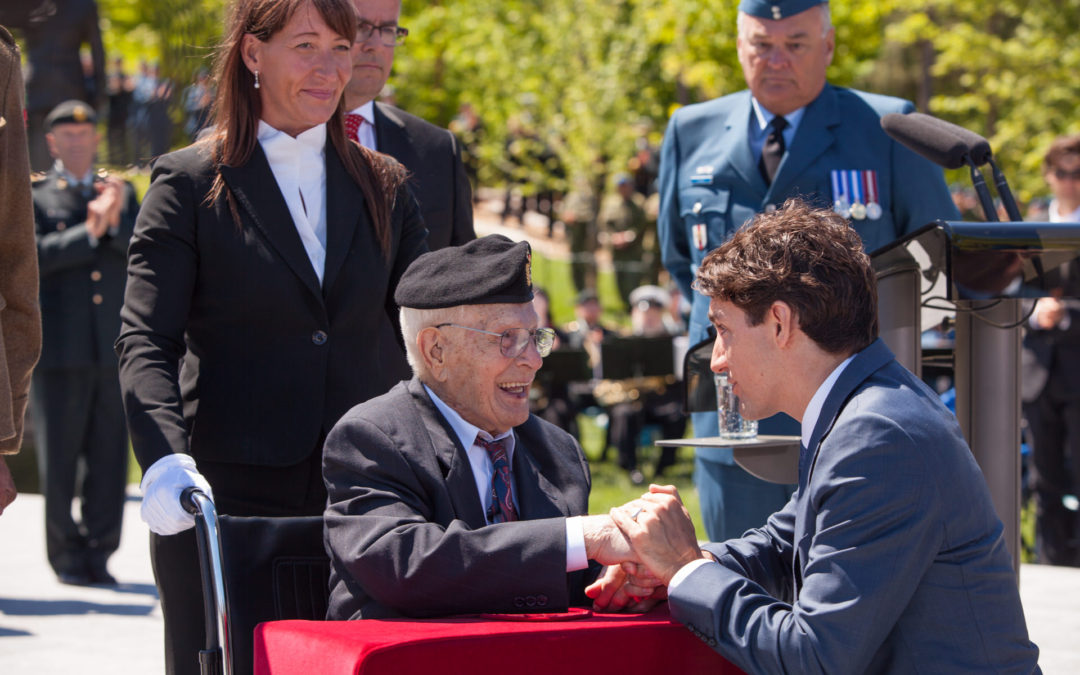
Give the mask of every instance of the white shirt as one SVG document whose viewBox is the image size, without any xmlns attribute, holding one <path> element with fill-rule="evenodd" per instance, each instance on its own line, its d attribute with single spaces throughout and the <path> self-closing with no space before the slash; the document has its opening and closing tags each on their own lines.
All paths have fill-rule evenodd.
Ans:
<svg viewBox="0 0 1080 675">
<path fill-rule="evenodd" d="M 481 503 L 486 518 L 492 503 L 492 483 L 494 468 L 487 451 L 475 443 L 478 435 L 486 440 L 503 440 L 511 466 L 516 441 L 512 430 L 493 438 L 486 432 L 466 421 L 454 410 L 445 403 L 425 384 L 424 388 L 439 411 L 448 422 L 467 453 Z M 568 517 L 566 521 L 566 542 L 567 558 L 566 571 L 571 572 L 588 567 L 581 517 Z M 518 506 L 515 492 L 515 506 Z"/>
<path fill-rule="evenodd" d="M 326 124 L 317 125 L 295 137 L 274 128 L 260 120 L 258 128 L 257 138 L 265 154 L 277 184 L 287 204 L 291 216 L 313 268 L 321 285 L 324 276 L 327 234 L 325 149 L 326 137 Z"/>
<path fill-rule="evenodd" d="M 362 146 L 371 150 L 378 151 L 374 127 L 374 101 L 368 101 L 368 102 L 348 112 L 360 115 L 365 119 L 357 130 L 358 141 Z"/>
<path fill-rule="evenodd" d="M 836 382 L 845 368 L 854 359 L 855 355 L 851 355 L 835 368 L 823 382 L 812 397 L 802 416 L 801 429 L 801 442 L 804 447 L 809 447 L 809 442 L 821 412 L 823 405 Z M 684 580 L 695 570 L 703 564 L 719 564 L 709 559 L 699 559 L 686 564 L 680 568 L 672 578 L 669 586 L 669 590 L 673 589 Z"/>
<path fill-rule="evenodd" d="M 1048 212 L 1049 222 L 1080 222 L 1080 207 L 1070 213 L 1066 214 L 1060 212 L 1060 206 L 1057 200 L 1053 198 L 1048 208 Z"/>
<path fill-rule="evenodd" d="M 750 123 L 749 136 L 753 157 L 760 158 L 768 132 L 769 125 L 776 116 L 759 104 L 756 98 L 751 97 L 752 113 Z M 792 142 L 806 110 L 805 106 L 783 116 L 788 124 L 782 134 L 785 144 L 785 157 Z"/>
</svg>

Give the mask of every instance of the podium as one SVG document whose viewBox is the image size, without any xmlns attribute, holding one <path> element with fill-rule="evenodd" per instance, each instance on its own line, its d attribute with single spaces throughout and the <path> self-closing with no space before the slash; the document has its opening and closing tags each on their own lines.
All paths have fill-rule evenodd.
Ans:
<svg viewBox="0 0 1080 675">
<path fill-rule="evenodd" d="M 1017 572 L 1020 564 L 1020 346 L 1022 326 L 1035 299 L 1049 294 L 1048 278 L 1064 265 L 1074 265 L 1080 255 L 1080 223 L 972 222 L 938 221 L 871 253 L 878 282 L 880 335 L 896 355 L 899 361 L 917 375 L 921 375 L 921 318 L 923 306 L 942 309 L 951 304 L 956 310 L 956 333 L 953 359 L 956 389 L 956 413 L 960 426 L 989 486 L 992 500 L 1004 525 L 1004 537 Z"/>
</svg>

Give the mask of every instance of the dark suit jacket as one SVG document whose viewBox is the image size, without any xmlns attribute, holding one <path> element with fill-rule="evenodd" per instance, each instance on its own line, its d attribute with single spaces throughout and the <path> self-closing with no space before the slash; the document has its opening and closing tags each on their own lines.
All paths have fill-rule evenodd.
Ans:
<svg viewBox="0 0 1080 675">
<path fill-rule="evenodd" d="M 350 619 L 404 616 L 423 617 L 478 612 L 564 611 L 573 602 L 583 602 L 584 572 L 567 575 L 565 517 L 587 513 L 590 475 L 581 447 L 570 435 L 530 414 L 528 421 L 514 429 L 516 437 L 512 471 L 521 520 L 487 526 L 466 450 L 416 378 L 350 411 L 329 434 L 324 451 L 324 476 L 330 498 L 325 515 L 325 541 L 331 560 L 331 596 L 327 619 Z"/>
<path fill-rule="evenodd" d="M 669 594 L 672 613 L 727 658 L 749 673 L 1026 673 L 1037 672 L 1038 649 L 1029 641 L 1015 577 L 989 491 L 954 418 L 931 390 L 898 363 L 880 339 L 858 354 L 844 370 L 827 397 L 800 465 L 800 487 L 789 503 L 762 528 L 725 543 L 706 545 L 722 564 L 706 564 L 694 570 Z"/>
<path fill-rule="evenodd" d="M 1035 329 L 1025 322 L 1025 330 L 1022 346 L 1022 398 L 1025 403 L 1033 402 L 1049 387 L 1055 399 L 1080 397 L 1080 298 L 1080 264 L 1075 261 L 1047 273 L 1047 287 L 1060 289 L 1066 298 L 1064 302 L 1069 316 L 1069 326 L 1067 331 L 1057 327 L 1047 330 Z M 1024 310 L 1030 310 L 1032 305 L 1025 303 Z"/>
<path fill-rule="evenodd" d="M 44 176 L 34 181 L 32 188 L 39 268 L 41 277 L 40 296 L 42 311 L 43 346 L 38 369 L 77 368 L 117 365 L 117 360 L 113 345 L 120 331 L 120 314 L 126 278 L 127 250 L 139 209 L 133 186 L 125 182 L 125 202 L 116 233 L 107 235 L 92 245 L 86 229 L 87 206 L 97 193 L 85 194 L 81 188 L 70 185 L 54 167 Z"/>
<path fill-rule="evenodd" d="M 319 449 L 320 439 L 350 407 L 391 388 L 387 365 L 405 360 L 402 351 L 380 353 L 379 329 L 398 316 L 392 297 L 398 279 L 412 260 L 428 249 L 415 201 L 403 185 L 394 200 L 390 262 L 380 253 L 360 188 L 351 180 L 332 145 L 326 144 L 328 250 L 321 288 L 261 147 L 257 146 L 246 166 L 220 168 L 228 190 L 236 197 L 241 220 L 235 223 L 224 196 L 207 205 L 206 199 L 216 172 L 199 145 L 165 155 L 157 161 L 132 240 L 121 332 L 116 344 L 127 416 L 135 454 L 144 468 L 168 453 L 189 452 L 198 460 L 269 466 L 294 465 Z"/>
<path fill-rule="evenodd" d="M 55 0 L 56 11 L 50 14 L 41 11 L 40 20 L 26 22 L 23 32 L 26 42 L 27 59 L 30 66 L 26 80 L 27 96 L 26 104 L 29 111 L 46 113 L 61 102 L 71 99 L 82 100 L 99 110 L 105 99 L 105 58 L 96 0 Z M 80 55 L 81 44 L 88 44 L 93 66 L 93 74 L 89 79 L 84 76 Z"/>
<path fill-rule="evenodd" d="M 429 230 L 428 245 L 431 250 L 463 244 L 475 238 L 470 185 L 461 158 L 461 149 L 456 138 L 451 132 L 392 106 L 377 102 L 374 106 L 376 141 L 379 151 L 392 156 L 404 165 L 411 173 L 409 184 L 419 203 L 424 223 Z"/>
</svg>

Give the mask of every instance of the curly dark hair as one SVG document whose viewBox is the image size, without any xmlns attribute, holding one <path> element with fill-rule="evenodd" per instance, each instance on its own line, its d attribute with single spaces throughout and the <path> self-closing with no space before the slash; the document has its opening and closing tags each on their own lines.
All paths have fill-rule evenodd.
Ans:
<svg viewBox="0 0 1080 675">
<path fill-rule="evenodd" d="M 728 241 L 707 255 L 699 269 L 693 286 L 705 295 L 729 301 L 747 314 L 750 325 L 760 325 L 773 302 L 782 301 L 793 309 L 802 331 L 828 353 L 854 353 L 867 347 L 878 335 L 876 278 L 860 237 L 844 218 L 830 210 L 812 207 L 799 199 L 789 199 L 781 208 L 771 213 L 759 214 Z"/>
</svg>

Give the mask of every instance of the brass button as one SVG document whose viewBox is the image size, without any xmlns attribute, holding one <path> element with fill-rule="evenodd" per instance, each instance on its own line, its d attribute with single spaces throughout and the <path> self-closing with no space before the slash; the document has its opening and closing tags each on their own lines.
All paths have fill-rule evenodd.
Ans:
<svg viewBox="0 0 1080 675">
<path fill-rule="evenodd" d="M 90 275 L 92 280 L 96 282 L 102 280 L 102 273 L 98 270 L 93 270 Z"/>
<path fill-rule="evenodd" d="M 94 294 L 92 297 L 92 302 L 97 305 L 99 305 L 103 303 L 103 296 L 100 294 Z"/>
<path fill-rule="evenodd" d="M 58 222 L 56 226 L 56 230 L 58 231 L 62 231 L 66 229 L 66 224 L 63 222 Z"/>
</svg>

